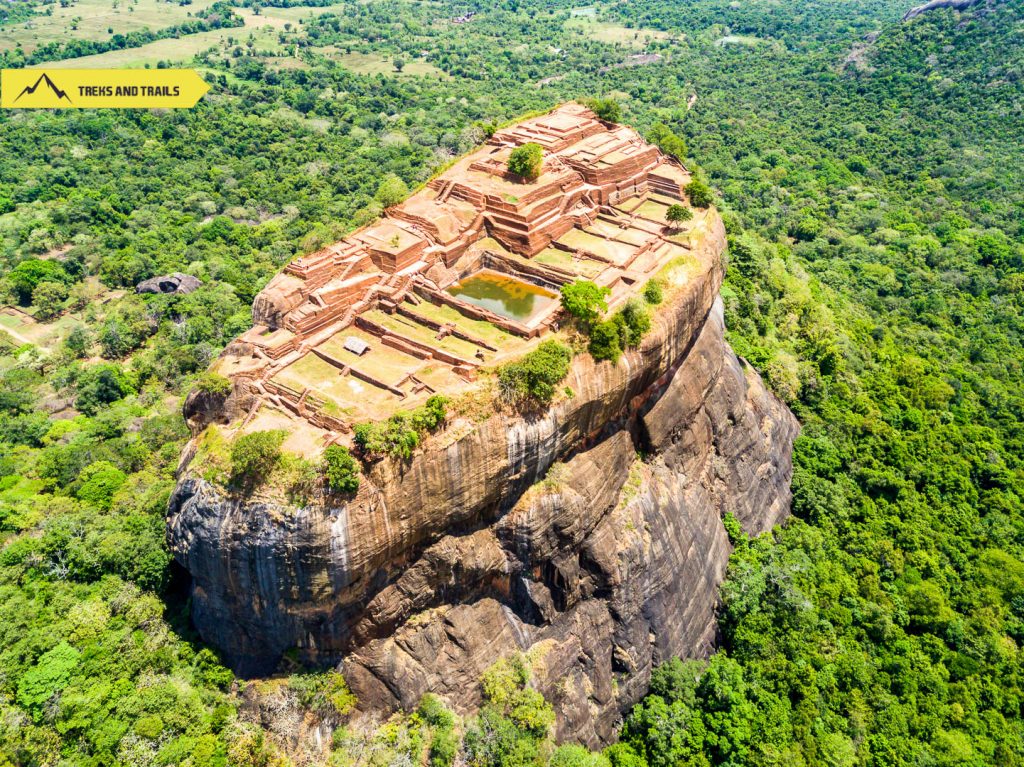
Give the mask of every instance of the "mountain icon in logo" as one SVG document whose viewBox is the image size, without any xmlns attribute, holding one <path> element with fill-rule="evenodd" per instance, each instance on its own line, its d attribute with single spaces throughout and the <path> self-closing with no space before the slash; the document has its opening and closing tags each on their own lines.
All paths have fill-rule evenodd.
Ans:
<svg viewBox="0 0 1024 767">
<path fill-rule="evenodd" d="M 58 87 L 49 77 L 46 73 L 43 73 L 33 85 L 25 87 L 15 99 L 15 103 L 21 98 L 26 95 L 33 95 L 40 86 L 44 84 L 60 99 L 67 100 L 70 105 L 71 101 L 66 92 Z"/>
</svg>

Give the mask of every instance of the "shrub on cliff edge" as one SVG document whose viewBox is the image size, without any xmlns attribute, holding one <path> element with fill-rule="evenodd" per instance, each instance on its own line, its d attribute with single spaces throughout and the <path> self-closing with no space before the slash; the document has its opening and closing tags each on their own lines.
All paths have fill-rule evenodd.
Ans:
<svg viewBox="0 0 1024 767">
<path fill-rule="evenodd" d="M 610 288 L 599 286 L 589 280 L 575 280 L 561 286 L 560 291 L 562 308 L 585 326 L 596 322 L 607 309 L 606 297 L 610 294 Z"/>
<path fill-rule="evenodd" d="M 282 430 L 255 431 L 237 438 L 231 446 L 232 479 L 237 481 L 252 482 L 266 478 L 276 465 L 280 457 L 282 444 L 286 436 L 286 432 Z"/>
<path fill-rule="evenodd" d="M 603 321 L 592 326 L 590 333 L 590 339 L 588 350 L 593 358 L 600 361 L 605 360 L 617 362 L 622 352 L 622 325 L 618 315 L 612 319 Z"/>
<path fill-rule="evenodd" d="M 648 304 L 653 305 L 659 305 L 663 300 L 663 289 L 661 284 L 656 280 L 653 279 L 647 282 L 643 290 L 643 295 Z"/>
<path fill-rule="evenodd" d="M 652 143 L 656 144 L 663 152 L 681 162 L 685 159 L 687 148 L 685 140 L 673 132 L 668 126 L 661 122 L 658 122 L 653 125 L 647 135 L 647 140 Z"/>
<path fill-rule="evenodd" d="M 403 179 L 392 173 L 385 177 L 378 187 L 375 195 L 375 199 L 379 204 L 385 208 L 400 204 L 409 194 L 409 190 Z"/>
<path fill-rule="evenodd" d="M 705 208 L 709 207 L 713 201 L 713 194 L 711 188 L 705 183 L 699 180 L 695 179 L 686 185 L 685 191 L 690 202 L 694 207 Z"/>
<path fill-rule="evenodd" d="M 327 483 L 331 490 L 342 493 L 353 493 L 358 489 L 360 481 L 360 471 L 357 463 L 346 447 L 338 445 L 330 445 L 325 449 L 321 464 L 321 470 Z"/>
<path fill-rule="evenodd" d="M 584 100 L 584 104 L 596 114 L 599 118 L 608 122 L 617 123 L 621 121 L 621 108 L 619 104 L 615 99 L 609 98 L 592 98 Z"/>
<path fill-rule="evenodd" d="M 641 340 L 649 331 L 651 327 L 651 318 L 646 306 L 640 299 L 634 298 L 628 301 L 621 311 L 616 314 L 615 319 L 620 322 L 621 344 L 624 349 L 637 346 Z"/>
<path fill-rule="evenodd" d="M 424 405 L 410 412 L 402 411 L 396 413 L 386 420 L 381 422 L 356 424 L 353 429 L 355 443 L 366 457 L 377 457 L 388 455 L 406 460 L 412 456 L 412 452 L 419 444 L 424 433 L 434 431 L 444 424 L 447 410 L 447 399 L 440 395 L 432 395 Z"/>
<path fill-rule="evenodd" d="M 547 340 L 540 344 L 536 349 L 517 360 L 501 367 L 498 371 L 499 388 L 504 399 L 514 404 L 530 400 L 542 405 L 549 403 L 554 395 L 556 387 L 567 375 L 573 352 L 569 347 L 554 340 Z"/>
<path fill-rule="evenodd" d="M 204 393 L 221 397 L 225 397 L 231 393 L 232 389 L 232 382 L 225 376 L 209 371 L 200 376 L 196 383 L 196 388 L 200 391 Z"/>
</svg>

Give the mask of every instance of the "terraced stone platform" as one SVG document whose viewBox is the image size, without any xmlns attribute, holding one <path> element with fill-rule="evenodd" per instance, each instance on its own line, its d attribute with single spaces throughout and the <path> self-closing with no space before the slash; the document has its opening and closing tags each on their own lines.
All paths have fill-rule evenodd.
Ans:
<svg viewBox="0 0 1024 767">
<path fill-rule="evenodd" d="M 583 278 L 609 288 L 611 308 L 621 305 L 648 280 L 669 270 L 677 277 L 689 251 L 689 234 L 701 230 L 702 210 L 681 230 L 668 228 L 665 215 L 669 205 L 685 201 L 684 189 L 690 178 L 685 168 L 647 143 L 632 129 L 600 121 L 588 108 L 572 103 L 497 132 L 484 146 L 461 159 L 403 203 L 388 209 L 383 217 L 324 249 L 292 261 L 256 298 L 253 308 L 254 327 L 228 348 L 214 369 L 233 380 L 236 400 L 244 404 L 243 430 L 265 419 L 268 408 L 305 420 L 314 438 L 309 450 L 346 439 L 353 422 L 385 418 L 396 410 L 414 407 L 435 392 L 454 393 L 474 386 L 481 371 L 524 354 L 557 326 L 560 308 L 557 301 L 538 302 L 538 310 L 519 318 L 451 288 L 479 273 L 492 273 L 555 295 L 563 283 Z M 529 183 L 506 172 L 507 157 L 515 147 L 533 141 L 545 148 L 543 172 Z"/>
</svg>

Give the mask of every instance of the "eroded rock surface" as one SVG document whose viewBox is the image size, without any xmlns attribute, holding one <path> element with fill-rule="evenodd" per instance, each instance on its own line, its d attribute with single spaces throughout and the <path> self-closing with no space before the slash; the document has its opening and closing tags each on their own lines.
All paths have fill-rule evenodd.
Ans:
<svg viewBox="0 0 1024 767">
<path fill-rule="evenodd" d="M 197 277 L 178 272 L 172 274 L 150 278 L 139 283 L 135 289 L 136 293 L 188 294 L 195 290 L 203 284 Z"/>
<path fill-rule="evenodd" d="M 979 4 L 983 0 L 931 0 L 931 1 L 912 8 L 903 16 L 903 21 L 908 21 L 920 15 L 936 9 L 947 8 L 959 11 L 965 10 L 975 5 Z"/>
<path fill-rule="evenodd" d="M 479 704 L 478 676 L 497 658 L 518 650 L 533 651 L 541 690 L 555 703 L 559 734 L 597 746 L 613 737 L 619 715 L 644 693 L 652 666 L 674 655 L 697 657 L 711 651 L 715 636 L 714 607 L 731 549 L 720 516 L 731 511 L 751 535 L 767 530 L 787 513 L 791 444 L 798 430 L 795 420 L 723 343 L 720 306 L 714 307 L 692 349 L 650 407 L 550 473 L 548 479 L 531 488 L 492 526 L 465 536 L 448 536 L 426 550 L 416 563 L 369 603 L 366 616 L 354 632 L 362 644 L 346 659 L 345 672 L 364 706 L 412 708 L 424 692 L 435 691 L 465 711 Z M 650 452 L 644 461 L 636 457 L 638 447 Z"/>
</svg>

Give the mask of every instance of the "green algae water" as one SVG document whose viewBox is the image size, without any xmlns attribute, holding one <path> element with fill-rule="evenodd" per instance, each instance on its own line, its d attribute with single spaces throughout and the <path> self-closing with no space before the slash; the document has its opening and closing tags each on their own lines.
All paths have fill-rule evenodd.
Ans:
<svg viewBox="0 0 1024 767">
<path fill-rule="evenodd" d="M 481 271 L 468 277 L 448 289 L 449 294 L 508 318 L 521 322 L 527 321 L 537 313 L 550 307 L 557 299 L 556 294 L 543 288 L 510 276 L 488 271 Z"/>
</svg>

